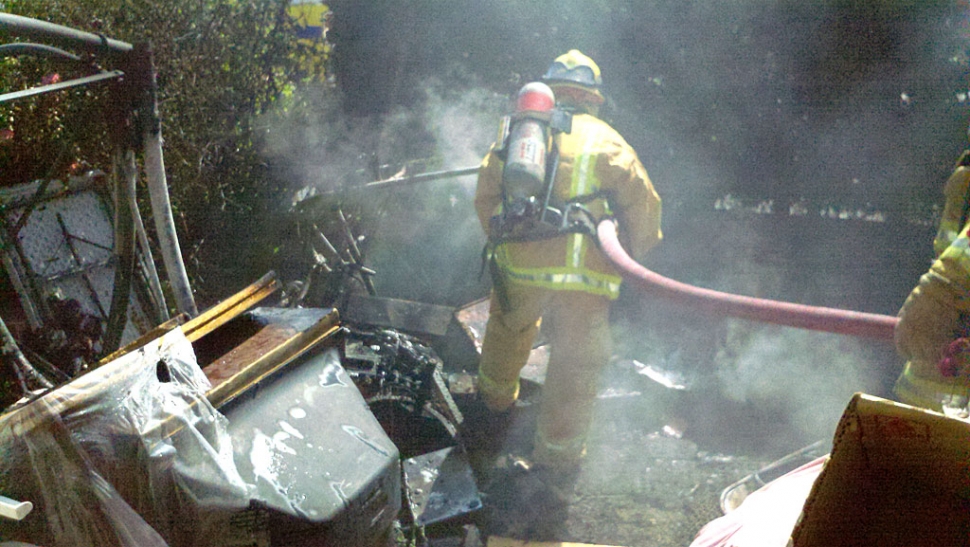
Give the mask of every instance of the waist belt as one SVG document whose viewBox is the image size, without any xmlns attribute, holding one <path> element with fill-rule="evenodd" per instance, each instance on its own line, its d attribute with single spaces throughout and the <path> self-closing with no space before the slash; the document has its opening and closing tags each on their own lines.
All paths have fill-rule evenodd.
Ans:
<svg viewBox="0 0 970 547">
<path fill-rule="evenodd" d="M 534 203 L 516 204 L 504 209 L 502 213 L 491 217 L 489 228 L 489 245 L 497 245 L 505 242 L 534 241 L 555 238 L 564 235 L 576 233 L 595 235 L 597 220 L 594 216 L 583 204 L 599 196 L 584 196 L 590 199 L 569 201 L 563 209 L 550 206 L 535 208 Z"/>
</svg>

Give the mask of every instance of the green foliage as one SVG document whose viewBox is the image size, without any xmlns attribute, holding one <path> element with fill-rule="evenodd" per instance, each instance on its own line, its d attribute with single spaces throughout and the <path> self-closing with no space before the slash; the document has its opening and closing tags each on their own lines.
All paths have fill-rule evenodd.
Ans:
<svg viewBox="0 0 970 547">
<path fill-rule="evenodd" d="M 240 264 L 238 260 L 206 242 L 209 235 L 221 231 L 234 233 L 238 242 L 246 235 L 254 215 L 259 214 L 262 196 L 279 186 L 260 157 L 255 120 L 291 90 L 294 83 L 323 79 L 326 50 L 319 42 L 296 40 L 295 21 L 286 13 L 291 0 L 203 0 L 196 2 L 173 2 L 161 0 L 13 0 L 5 3 L 6 11 L 137 44 L 149 42 L 154 52 L 166 169 L 182 244 L 194 286 L 202 297 L 223 298 L 228 287 L 206 287 L 204 270 Z M 0 149 L 0 184 L 12 184 L 47 176 L 60 177 L 83 163 L 109 172 L 111 144 L 101 108 L 106 94 L 103 87 L 24 99 L 0 106 Z M 30 57 L 0 60 L 0 89 L 6 91 L 38 85 L 43 77 L 56 73 L 68 79 L 70 71 Z M 62 150 L 67 151 L 64 163 L 51 169 L 50 160 Z M 242 271 L 243 276 L 262 274 Z"/>
<path fill-rule="evenodd" d="M 91 123 L 90 110 L 100 104 L 104 96 L 103 90 L 75 88 L 61 93 L 44 95 L 0 105 L 0 169 L 0 184 L 6 186 L 43 178 L 56 177 L 83 168 L 78 142 L 101 139 L 105 131 L 100 125 Z M 51 83 L 81 75 L 76 67 L 67 67 L 29 57 L 0 59 L 0 90 L 9 91 Z M 95 154 L 93 159 L 105 159 L 107 155 Z"/>
</svg>

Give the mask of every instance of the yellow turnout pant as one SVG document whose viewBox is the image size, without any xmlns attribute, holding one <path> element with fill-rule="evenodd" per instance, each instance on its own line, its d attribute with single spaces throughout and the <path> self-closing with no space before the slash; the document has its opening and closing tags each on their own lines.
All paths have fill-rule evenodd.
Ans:
<svg viewBox="0 0 970 547">
<path fill-rule="evenodd" d="M 575 465 L 585 453 L 585 442 L 592 417 L 600 373 L 611 356 L 612 344 L 608 321 L 610 298 L 579 291 L 557 291 L 508 282 L 504 286 L 510 309 L 503 310 L 493 290 L 479 369 L 479 390 L 485 402 L 492 410 L 501 411 L 510 407 L 518 397 L 520 372 L 527 362 L 541 319 L 543 332 L 550 346 L 550 356 L 541 399 L 533 457 L 537 463 L 560 467 Z"/>
</svg>

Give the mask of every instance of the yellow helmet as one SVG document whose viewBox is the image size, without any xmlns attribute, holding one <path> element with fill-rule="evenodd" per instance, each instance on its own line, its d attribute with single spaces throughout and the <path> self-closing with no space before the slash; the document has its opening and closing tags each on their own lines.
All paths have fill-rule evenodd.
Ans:
<svg viewBox="0 0 970 547">
<path fill-rule="evenodd" d="M 556 87 L 576 88 L 591 96 L 587 99 L 594 104 L 600 104 L 605 100 L 599 88 L 602 84 L 601 72 L 597 64 L 589 57 L 577 50 L 573 49 L 555 59 L 543 77 L 544 81 L 555 91 Z"/>
</svg>

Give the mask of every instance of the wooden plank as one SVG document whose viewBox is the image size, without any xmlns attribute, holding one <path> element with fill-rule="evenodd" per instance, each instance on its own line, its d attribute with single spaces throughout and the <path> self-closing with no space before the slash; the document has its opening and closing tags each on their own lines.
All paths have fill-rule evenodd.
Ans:
<svg viewBox="0 0 970 547">
<path fill-rule="evenodd" d="M 254 283 L 230 297 L 220 302 L 183 325 L 183 331 L 188 339 L 193 342 L 243 313 L 250 308 L 277 290 L 280 285 L 276 278 L 275 272 L 269 272 Z"/>
<path fill-rule="evenodd" d="M 285 324 L 268 324 L 223 355 L 203 367 L 203 371 L 214 389 L 240 372 L 243 368 L 260 359 L 277 347 L 285 343 L 300 332 L 292 326 Z"/>
<path fill-rule="evenodd" d="M 204 368 L 208 378 L 218 381 L 207 394 L 209 401 L 217 408 L 225 404 L 300 356 L 319 343 L 339 330 L 339 316 L 335 309 L 308 328 L 301 331 L 289 330 L 282 328 L 261 329 L 264 334 L 251 337 L 214 363 L 215 367 L 210 374 L 209 370 L 214 365 Z"/>
<path fill-rule="evenodd" d="M 92 370 L 101 366 L 141 347 L 183 324 L 187 319 L 186 314 L 179 314 L 145 333 L 133 341 L 104 357 L 89 369 Z"/>
</svg>

